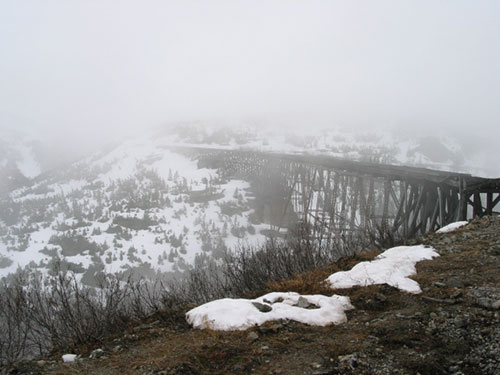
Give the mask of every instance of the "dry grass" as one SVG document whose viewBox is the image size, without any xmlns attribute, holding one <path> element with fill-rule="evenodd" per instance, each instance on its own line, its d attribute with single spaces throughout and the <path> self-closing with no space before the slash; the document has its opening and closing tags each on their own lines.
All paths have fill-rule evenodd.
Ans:
<svg viewBox="0 0 500 375">
<path fill-rule="evenodd" d="M 267 283 L 266 288 L 266 292 L 294 292 L 302 294 L 332 294 L 332 289 L 324 281 L 332 274 L 336 272 L 349 270 L 358 263 L 364 261 L 370 261 L 380 253 L 380 250 L 372 249 L 374 250 L 365 251 L 350 257 L 342 259 L 336 263 L 322 268 L 316 269 L 302 273 L 293 278 L 287 280 L 273 281 Z"/>
</svg>

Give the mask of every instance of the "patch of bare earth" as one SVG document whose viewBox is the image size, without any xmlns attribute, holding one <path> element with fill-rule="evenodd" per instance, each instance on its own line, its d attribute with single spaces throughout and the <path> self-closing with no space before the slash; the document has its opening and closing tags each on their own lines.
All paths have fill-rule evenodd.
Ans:
<svg viewBox="0 0 500 375">
<path fill-rule="evenodd" d="M 177 323 L 163 322 L 160 315 L 139 327 L 132 328 L 122 336 L 100 345 L 105 354 L 98 359 L 87 359 L 91 348 L 77 348 L 84 359 L 72 364 L 60 364 L 60 353 L 43 363 L 32 362 L 17 370 L 27 373 L 60 374 L 248 374 L 460 374 L 500 374 L 500 305 L 500 222 L 499 218 L 487 217 L 474 220 L 471 224 L 452 233 L 431 235 L 414 242 L 427 244 L 437 249 L 441 256 L 433 260 L 420 262 L 414 279 L 420 283 L 423 293 L 418 295 L 407 294 L 386 285 L 354 288 L 346 290 L 329 290 L 322 282 L 331 272 L 350 268 L 359 261 L 372 258 L 377 253 L 371 252 L 323 269 L 297 276 L 294 280 L 271 283 L 268 291 L 294 291 L 304 293 L 340 294 L 349 296 L 355 309 L 348 312 L 348 322 L 337 326 L 313 327 L 289 321 L 274 322 L 242 332 L 219 332 L 191 329 L 181 320 Z"/>
</svg>

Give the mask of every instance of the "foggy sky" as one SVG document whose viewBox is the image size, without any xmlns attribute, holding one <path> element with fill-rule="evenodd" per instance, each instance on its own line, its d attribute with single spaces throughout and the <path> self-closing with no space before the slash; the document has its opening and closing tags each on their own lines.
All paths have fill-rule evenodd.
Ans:
<svg viewBox="0 0 500 375">
<path fill-rule="evenodd" d="M 500 134 L 500 1 L 457 1 L 383 1 L 283 0 L 213 1 L 39 0 L 0 0 L 0 127 L 32 127 L 41 134 L 84 142 L 113 139 L 117 134 L 179 120 L 229 119 L 237 121 L 252 119 L 283 126 L 351 126 L 363 128 L 398 127 L 407 131 L 431 132 L 439 128 L 464 134 L 471 128 L 491 141 Z"/>
</svg>

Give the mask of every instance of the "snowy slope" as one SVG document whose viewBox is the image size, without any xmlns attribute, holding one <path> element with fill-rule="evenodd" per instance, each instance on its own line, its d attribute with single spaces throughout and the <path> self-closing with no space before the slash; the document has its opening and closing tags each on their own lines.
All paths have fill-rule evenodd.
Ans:
<svg viewBox="0 0 500 375">
<path fill-rule="evenodd" d="M 196 161 L 170 150 L 169 146 L 188 145 L 203 147 L 258 150 L 271 152 L 310 153 L 387 163 L 416 165 L 451 170 L 467 170 L 467 163 L 457 141 L 450 138 L 409 139 L 382 131 L 363 134 L 332 129 L 312 132 L 281 131 L 245 126 L 237 128 L 204 123 L 196 123 L 162 129 L 122 143 L 113 149 L 93 155 L 79 162 L 43 175 L 0 199 L 0 276 L 11 274 L 19 268 L 29 267 L 44 272 L 54 266 L 55 259 L 61 259 L 60 267 L 73 269 L 84 282 L 92 283 L 99 274 L 107 272 L 153 276 L 158 272 L 180 273 L 208 257 L 219 258 L 228 250 L 243 244 L 254 244 L 265 240 L 269 226 L 258 221 L 254 213 L 253 196 L 248 182 L 239 180 L 224 180 L 215 169 L 198 169 Z M 18 146 L 19 164 L 30 176 L 37 173 L 35 165 Z M 14 153 L 3 148 L 3 157 Z"/>
<path fill-rule="evenodd" d="M 42 170 L 40 165 L 39 156 L 36 151 L 37 141 L 34 137 L 20 131 L 1 129 L 0 132 L 0 168 L 8 168 L 16 169 L 24 176 L 28 178 L 32 178 L 40 174 Z"/>
<path fill-rule="evenodd" d="M 24 267 L 35 268 L 45 272 L 57 258 L 62 260 L 61 267 L 74 270 L 84 282 L 91 284 L 101 272 L 107 272 L 153 276 L 158 272 L 181 272 L 206 256 L 217 258 L 223 256 L 225 250 L 243 244 L 254 244 L 266 238 L 258 230 L 267 228 L 265 224 L 250 223 L 249 217 L 252 212 L 247 182 L 236 180 L 222 181 L 215 170 L 198 169 L 196 161 L 168 150 L 149 138 L 145 138 L 124 143 L 108 153 L 90 158 L 49 176 L 30 187 L 17 190 L 10 194 L 9 200 L 3 202 L 2 220 L 0 224 L 0 275 L 4 276 Z"/>
</svg>

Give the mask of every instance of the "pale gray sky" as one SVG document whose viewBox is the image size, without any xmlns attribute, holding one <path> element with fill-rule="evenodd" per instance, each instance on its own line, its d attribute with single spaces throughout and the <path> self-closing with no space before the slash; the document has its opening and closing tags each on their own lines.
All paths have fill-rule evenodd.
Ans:
<svg viewBox="0 0 500 375">
<path fill-rule="evenodd" d="M 396 126 L 409 131 L 424 128 L 427 132 L 440 127 L 465 132 L 468 127 L 477 132 L 500 134 L 500 0 L 367 1 L 303 0 L 194 1 L 110 0 L 0 0 L 0 127 L 21 126 L 34 127 L 41 133 L 86 140 L 99 133 L 107 140 L 112 134 L 179 120 L 223 118 L 237 119 L 254 118 L 295 126 L 342 125 L 365 127 Z"/>
</svg>

